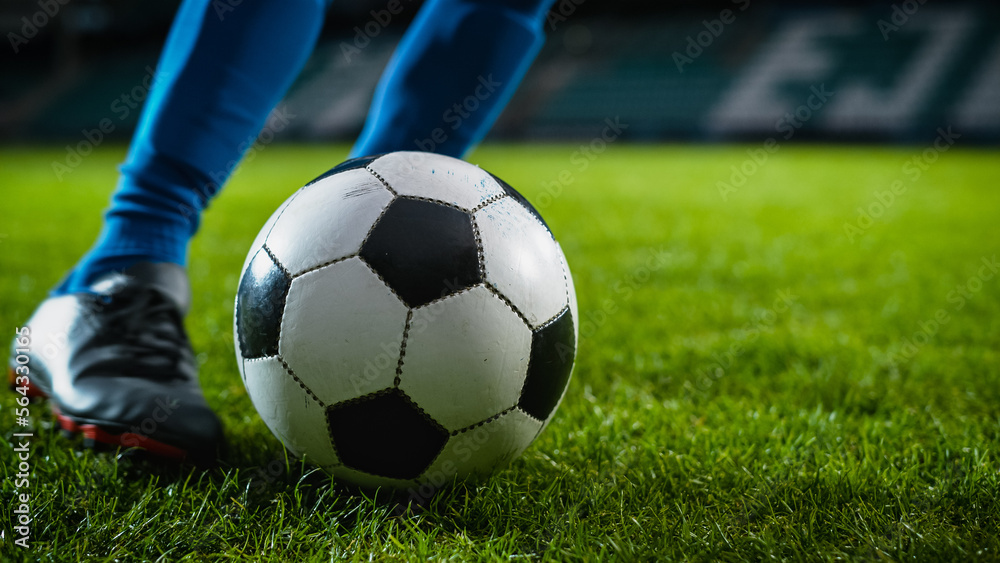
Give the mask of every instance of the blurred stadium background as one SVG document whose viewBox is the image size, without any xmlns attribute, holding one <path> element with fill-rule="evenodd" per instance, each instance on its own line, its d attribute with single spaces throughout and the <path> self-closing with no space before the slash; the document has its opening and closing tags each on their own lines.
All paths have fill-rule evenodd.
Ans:
<svg viewBox="0 0 1000 563">
<path fill-rule="evenodd" d="M 936 138 L 938 128 L 950 128 L 966 142 L 997 144 L 1000 131 L 1000 5 L 988 2 L 824 2 L 805 5 L 792 2 L 733 1 L 558 0 L 549 17 L 547 45 L 488 139 L 509 141 L 587 139 L 602 130 L 608 117 L 628 124 L 627 139 L 634 141 L 778 139 L 920 143 Z M 166 0 L 2 0 L 0 22 L 6 44 L 0 50 L 0 141 L 78 143 L 105 118 L 111 126 L 106 138 L 126 140 L 134 124 L 161 45 L 178 2 Z M 324 34 L 304 72 L 277 111 L 270 135 L 281 140 L 351 140 L 360 130 L 375 83 L 405 27 L 419 7 L 419 0 L 335 0 L 328 14 Z M 221 17 L 241 0 L 215 0 Z"/>
</svg>

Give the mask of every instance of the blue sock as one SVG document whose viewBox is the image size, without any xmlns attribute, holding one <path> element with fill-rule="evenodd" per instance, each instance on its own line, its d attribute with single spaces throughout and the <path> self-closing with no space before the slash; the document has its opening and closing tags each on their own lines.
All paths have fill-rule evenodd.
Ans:
<svg viewBox="0 0 1000 563">
<path fill-rule="evenodd" d="M 554 0 L 428 0 L 407 31 L 380 80 L 363 132 L 351 152 L 352 157 L 402 150 L 422 150 L 460 157 L 483 138 L 512 95 L 544 42 L 543 26 L 547 12 Z"/>
<path fill-rule="evenodd" d="M 310 54 L 322 24 L 326 5 L 324 0 L 247 1 L 234 5 L 206 0 L 185 0 L 179 10 L 159 62 L 154 83 L 147 99 L 102 230 L 94 246 L 53 291 L 54 295 L 83 291 L 103 274 L 143 261 L 185 264 L 189 240 L 198 227 L 200 215 L 256 138 L 272 108 L 278 103 Z"/>
</svg>

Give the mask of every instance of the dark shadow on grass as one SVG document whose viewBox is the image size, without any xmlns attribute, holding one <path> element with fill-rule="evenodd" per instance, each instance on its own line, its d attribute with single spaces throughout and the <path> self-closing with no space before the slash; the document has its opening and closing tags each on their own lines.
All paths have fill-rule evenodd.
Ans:
<svg viewBox="0 0 1000 563">
<path fill-rule="evenodd" d="M 483 495 L 504 497 L 511 471 L 526 471 L 523 463 L 516 463 L 519 468 L 503 471 L 486 478 L 467 480 L 452 479 L 448 482 L 403 490 L 364 488 L 333 479 L 321 469 L 293 457 L 287 450 L 261 446 L 245 437 L 231 447 L 226 456 L 216 466 L 208 468 L 166 460 L 137 449 L 97 448 L 98 456 L 108 463 L 118 464 L 115 471 L 118 478 L 135 482 L 153 479 L 157 487 L 182 486 L 194 489 L 206 497 L 219 496 L 219 502 L 232 498 L 251 516 L 274 510 L 276 501 L 297 509 L 335 515 L 329 523 L 338 534 L 349 535 L 355 527 L 377 520 L 400 519 L 448 532 L 460 532 L 488 539 L 495 514 L 476 508 L 476 497 Z M 554 482 L 559 469 L 543 464 L 532 469 L 552 473 L 548 475 L 531 474 L 531 479 L 537 483 Z M 498 508 L 504 514 L 517 513 L 519 504 L 527 507 L 533 503 L 510 503 Z M 96 482 L 88 484 L 100 490 L 102 483 Z M 512 482 L 516 484 L 525 480 L 515 476 Z M 535 489 L 540 495 L 544 489 Z"/>
</svg>

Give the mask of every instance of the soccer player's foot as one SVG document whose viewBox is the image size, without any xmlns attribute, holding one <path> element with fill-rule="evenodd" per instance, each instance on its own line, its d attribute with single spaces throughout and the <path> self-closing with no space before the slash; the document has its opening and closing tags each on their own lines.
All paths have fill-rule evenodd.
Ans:
<svg viewBox="0 0 1000 563">
<path fill-rule="evenodd" d="M 16 379 L 16 348 L 28 348 L 28 394 L 49 398 L 62 430 L 83 435 L 87 445 L 105 444 L 127 448 L 138 447 L 158 456 L 209 465 L 216 460 L 224 444 L 221 423 L 205 402 L 197 378 L 196 362 L 182 322 L 191 298 L 185 269 L 175 264 L 144 262 L 98 280 L 87 291 L 57 296 L 45 300 L 25 325 L 29 330 L 30 347 L 19 346 L 16 338 L 11 353 L 10 375 L 12 387 L 25 381 Z"/>
</svg>

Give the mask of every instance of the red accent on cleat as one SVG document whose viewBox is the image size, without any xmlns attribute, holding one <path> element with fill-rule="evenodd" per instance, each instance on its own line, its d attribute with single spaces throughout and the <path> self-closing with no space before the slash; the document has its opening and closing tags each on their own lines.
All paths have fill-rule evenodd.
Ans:
<svg viewBox="0 0 1000 563">
<path fill-rule="evenodd" d="M 27 387 L 26 396 L 30 398 L 47 398 L 47 394 L 43 392 L 31 382 L 29 377 L 29 381 Z M 9 367 L 9 382 L 11 390 L 15 390 L 18 386 L 16 382 L 17 375 L 13 367 Z"/>
<path fill-rule="evenodd" d="M 82 433 L 85 439 L 109 445 L 125 448 L 140 448 L 159 456 L 173 459 L 182 460 L 187 459 L 187 453 L 182 449 L 158 441 L 141 434 L 126 432 L 119 434 L 113 434 L 102 429 L 94 424 L 79 424 L 72 419 L 62 414 L 55 403 L 51 401 L 50 406 L 64 432 L 72 434 Z M 26 396 L 30 398 L 48 398 L 48 396 L 29 381 L 27 387 Z M 16 388 L 16 373 L 12 366 L 9 370 L 9 383 L 12 390 Z"/>
<path fill-rule="evenodd" d="M 93 424 L 80 424 L 68 417 L 61 414 L 54 407 L 53 411 L 56 415 L 61 427 L 68 432 L 82 433 L 85 439 L 109 445 L 125 448 L 140 448 L 158 456 L 180 460 L 184 460 L 188 456 L 184 450 L 152 439 L 146 436 L 129 432 L 114 434 L 108 432 Z"/>
</svg>

